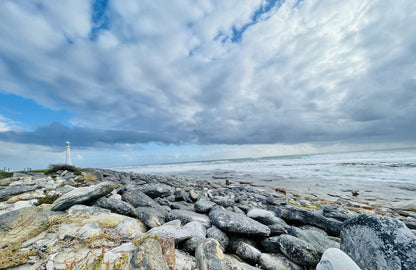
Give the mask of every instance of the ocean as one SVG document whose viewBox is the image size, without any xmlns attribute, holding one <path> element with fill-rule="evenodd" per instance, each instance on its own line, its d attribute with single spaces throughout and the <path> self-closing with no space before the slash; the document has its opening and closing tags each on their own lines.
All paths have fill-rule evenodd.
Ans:
<svg viewBox="0 0 416 270">
<path fill-rule="evenodd" d="M 133 166 L 112 168 L 116 170 L 149 174 L 174 176 L 178 177 L 223 182 L 227 179 L 233 182 L 251 182 L 257 185 L 264 185 L 272 187 L 281 187 L 291 190 L 323 197 L 327 199 L 334 198 L 350 198 L 352 190 L 359 192 L 364 201 L 382 199 L 393 201 L 416 200 L 416 147 L 407 149 L 401 149 L 337 153 L 316 154 L 272 157 L 202 161 L 194 162 Z"/>
</svg>

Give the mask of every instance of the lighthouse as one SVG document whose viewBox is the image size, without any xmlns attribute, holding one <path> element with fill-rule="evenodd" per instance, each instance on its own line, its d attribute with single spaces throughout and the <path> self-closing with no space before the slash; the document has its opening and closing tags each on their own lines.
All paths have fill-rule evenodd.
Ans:
<svg viewBox="0 0 416 270">
<path fill-rule="evenodd" d="M 68 165 L 72 165 L 71 158 L 70 147 L 70 143 L 68 140 L 66 143 L 66 164 Z"/>
</svg>

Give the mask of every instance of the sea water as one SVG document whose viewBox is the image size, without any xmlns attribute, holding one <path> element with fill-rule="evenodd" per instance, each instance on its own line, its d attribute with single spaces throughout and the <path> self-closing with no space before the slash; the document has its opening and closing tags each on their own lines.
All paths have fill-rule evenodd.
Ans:
<svg viewBox="0 0 416 270">
<path fill-rule="evenodd" d="M 136 166 L 114 168 L 117 170 L 160 175 L 167 175 L 188 178 L 215 181 L 226 181 L 224 180 L 251 182 L 258 185 L 267 185 L 273 187 L 282 187 L 300 192 L 314 194 L 325 197 L 337 197 L 346 196 L 354 191 L 358 191 L 363 199 L 382 198 L 393 201 L 408 200 L 416 199 L 416 148 L 385 150 L 340 153 L 334 153 L 288 156 L 220 160 Z"/>
</svg>

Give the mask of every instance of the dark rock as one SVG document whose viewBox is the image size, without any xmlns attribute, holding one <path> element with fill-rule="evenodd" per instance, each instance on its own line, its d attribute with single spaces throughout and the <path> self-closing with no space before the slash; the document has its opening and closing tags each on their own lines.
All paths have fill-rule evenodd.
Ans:
<svg viewBox="0 0 416 270">
<path fill-rule="evenodd" d="M 39 186 L 31 185 L 27 185 L 23 186 L 14 186 L 2 188 L 0 190 L 0 201 L 4 201 L 8 199 L 13 196 L 17 195 L 30 191 L 36 190 L 38 187 Z"/>
<path fill-rule="evenodd" d="M 241 261 L 237 256 L 233 255 L 224 254 L 224 258 L 223 263 L 225 267 L 222 269 L 231 270 L 258 270 L 258 268 L 250 265 L 246 263 Z"/>
<path fill-rule="evenodd" d="M 210 211 L 210 210 L 217 204 L 205 198 L 201 198 L 195 203 L 194 207 L 197 212 L 202 213 L 206 213 Z"/>
<path fill-rule="evenodd" d="M 276 223 L 280 221 L 279 218 L 277 218 L 273 212 L 262 209 L 254 208 L 256 209 L 251 209 L 247 214 L 247 216 L 262 223 L 263 224 L 267 225 L 271 225 Z"/>
<path fill-rule="evenodd" d="M 302 228 L 293 227 L 289 229 L 288 234 L 289 234 L 303 240 L 308 243 L 312 245 L 320 254 L 324 253 L 326 249 L 331 248 L 339 248 L 339 243 L 334 241 L 329 238 L 325 231 L 315 227 L 306 225 L 301 227 Z"/>
<path fill-rule="evenodd" d="M 237 247 L 236 254 L 237 255 L 242 259 L 247 262 L 253 264 L 257 263 L 259 260 L 261 255 L 261 251 L 250 245 L 244 242 L 240 242 Z"/>
<path fill-rule="evenodd" d="M 224 255 L 220 245 L 217 240 L 212 238 L 208 238 L 200 243 L 197 248 L 195 252 L 196 263 L 197 267 L 201 270 L 221 270 L 226 269 L 225 265 L 223 261 L 224 259 Z"/>
<path fill-rule="evenodd" d="M 136 217 L 145 224 L 149 227 L 152 228 L 157 227 L 165 223 L 165 219 L 166 215 L 165 212 L 149 207 L 138 207 L 133 210 L 134 214 L 135 218 Z"/>
<path fill-rule="evenodd" d="M 207 229 L 207 235 L 205 235 L 209 238 L 213 238 L 217 240 L 220 243 L 224 250 L 226 249 L 229 243 L 229 237 L 222 231 L 215 226 L 214 225 Z"/>
<path fill-rule="evenodd" d="M 349 256 L 339 249 L 335 248 L 330 248 L 325 251 L 318 265 L 317 264 L 316 270 L 360 270 L 360 269 L 357 265 Z"/>
<path fill-rule="evenodd" d="M 323 215 L 328 218 L 333 218 L 343 222 L 344 221 L 351 217 L 350 216 L 342 212 L 342 210 L 339 206 L 333 205 L 329 206 L 325 206 L 323 209 Z"/>
<path fill-rule="evenodd" d="M 246 214 L 243 210 L 236 206 L 233 206 L 232 209 L 233 212 L 238 213 L 243 215 L 247 215 Z"/>
<path fill-rule="evenodd" d="M 235 202 L 235 196 L 233 195 L 231 196 L 217 196 L 214 198 L 213 199 L 214 202 L 219 205 L 225 207 L 230 207 L 234 206 Z"/>
<path fill-rule="evenodd" d="M 132 257 L 130 262 L 135 269 L 161 270 L 169 270 L 166 259 L 163 255 L 161 247 L 158 241 L 154 239 L 150 238 L 146 239 L 134 253 Z"/>
<path fill-rule="evenodd" d="M 264 251 L 268 253 L 276 253 L 280 251 L 280 249 L 278 243 L 279 236 L 272 236 L 274 237 L 269 237 L 262 240 L 261 243 L 262 246 Z"/>
<path fill-rule="evenodd" d="M 191 235 L 191 238 L 185 241 L 184 245 L 182 250 L 187 252 L 190 253 L 194 253 L 195 250 L 198 244 L 202 241 L 206 239 L 206 229 L 200 222 L 196 221 L 192 221 L 184 225 L 183 229 Z"/>
<path fill-rule="evenodd" d="M 94 203 L 94 206 L 96 206 L 107 209 L 111 211 L 122 215 L 133 216 L 134 216 L 134 207 L 128 203 L 124 201 L 116 199 L 103 197 L 99 199 Z"/>
<path fill-rule="evenodd" d="M 302 266 L 316 266 L 318 263 L 321 257 L 319 253 L 313 246 L 306 242 L 300 239 L 290 235 L 285 234 L 278 237 L 278 244 L 281 252 L 291 260 L 296 263 Z"/>
<path fill-rule="evenodd" d="M 262 268 L 260 269 L 271 270 L 303 270 L 303 267 L 300 266 L 291 261 L 285 256 L 284 255 L 279 253 L 273 254 L 262 253 L 260 257 L 259 264 Z"/>
<path fill-rule="evenodd" d="M 339 236 L 342 223 L 338 220 L 333 219 L 323 216 L 320 211 L 308 210 L 288 205 L 286 206 L 277 207 L 273 206 L 269 206 L 268 209 L 276 213 L 277 216 L 283 219 L 288 222 L 304 224 L 305 225 L 311 225 L 320 228 L 324 230 L 329 234 L 333 236 Z"/>
<path fill-rule="evenodd" d="M 191 211 L 183 210 L 173 210 L 167 215 L 167 220 L 173 220 L 177 219 L 181 220 L 182 224 L 185 224 L 192 221 L 197 221 L 201 223 L 206 227 L 210 227 L 211 226 L 211 222 L 209 217 L 205 215 L 196 213 Z"/>
<path fill-rule="evenodd" d="M 182 202 L 173 202 L 169 203 L 170 208 L 172 209 L 176 209 L 190 211 L 194 211 L 196 210 L 192 207 L 193 206 L 185 202 L 181 201 Z"/>
<path fill-rule="evenodd" d="M 160 205 L 156 203 L 153 199 L 148 196 L 139 189 L 136 187 L 129 187 L 122 195 L 122 200 L 125 201 L 133 206 L 134 208 L 139 207 L 153 207 L 159 209 Z"/>
<path fill-rule="evenodd" d="M 58 211 L 65 210 L 76 204 L 88 203 L 87 202 L 93 201 L 110 193 L 114 188 L 114 184 L 110 182 L 104 182 L 99 184 L 85 187 L 78 188 L 63 195 L 53 202 L 51 209 L 53 211 Z"/>
<path fill-rule="evenodd" d="M 217 207 L 210 210 L 209 216 L 213 224 L 219 228 L 224 231 L 248 235 L 269 236 L 270 234 L 270 229 L 266 226 L 244 215 L 225 210 L 221 207 Z"/>
<path fill-rule="evenodd" d="M 236 253 L 238 247 L 241 241 L 242 242 L 246 243 L 252 246 L 257 248 L 257 243 L 255 238 L 247 238 L 247 236 L 245 236 L 237 234 L 229 234 L 229 242 L 225 252 L 233 254 Z"/>
<path fill-rule="evenodd" d="M 416 238 L 410 230 L 400 221 L 391 217 L 374 215 L 366 215 L 362 214 L 354 218 L 347 220 L 343 225 L 341 232 L 341 249 L 353 259 L 359 267 L 366 270 L 385 269 L 392 269 L 411 270 L 415 269 L 416 261 Z"/>
<path fill-rule="evenodd" d="M 271 231 L 271 235 L 274 235 L 287 234 L 287 230 L 291 227 L 282 219 L 280 218 L 276 218 L 279 220 L 277 222 L 273 224 L 268 226 Z"/>
<path fill-rule="evenodd" d="M 155 183 L 150 183 L 148 184 L 144 184 L 137 187 L 140 190 L 147 195 L 152 198 L 163 197 L 167 197 L 174 194 L 174 188 L 170 186 L 165 184 Z"/>
</svg>

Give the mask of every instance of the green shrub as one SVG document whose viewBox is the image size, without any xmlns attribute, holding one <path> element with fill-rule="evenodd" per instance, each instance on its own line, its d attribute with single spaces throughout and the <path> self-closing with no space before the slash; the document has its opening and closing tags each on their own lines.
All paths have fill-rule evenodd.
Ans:
<svg viewBox="0 0 416 270">
<path fill-rule="evenodd" d="M 12 172 L 8 172 L 0 171 L 0 179 L 4 178 L 8 178 L 13 176 L 13 173 Z"/>
<path fill-rule="evenodd" d="M 46 174 L 54 174 L 58 172 L 59 171 L 64 171 L 66 170 L 75 174 L 76 175 L 81 175 L 81 171 L 79 169 L 72 165 L 62 164 L 51 164 L 46 172 Z"/>
</svg>

